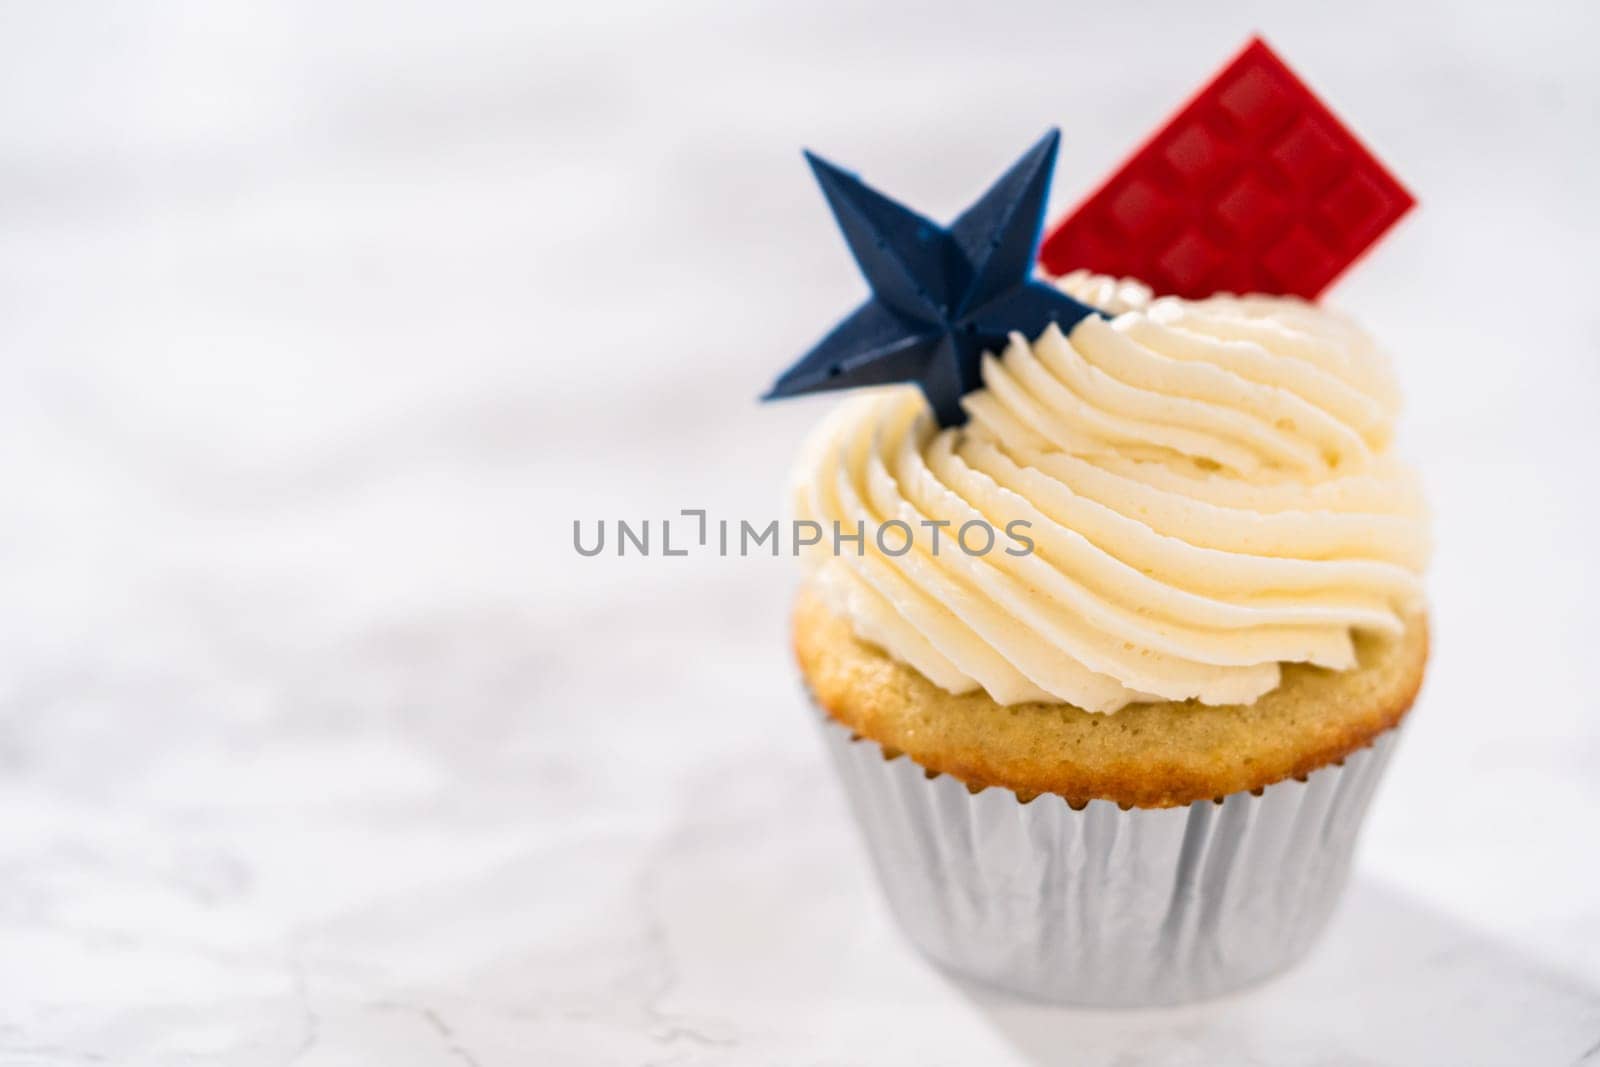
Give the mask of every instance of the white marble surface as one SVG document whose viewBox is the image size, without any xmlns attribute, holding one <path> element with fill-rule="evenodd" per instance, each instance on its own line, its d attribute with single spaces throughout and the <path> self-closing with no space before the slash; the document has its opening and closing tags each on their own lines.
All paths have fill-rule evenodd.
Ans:
<svg viewBox="0 0 1600 1067">
<path fill-rule="evenodd" d="M 700 5 L 0 5 L 0 1064 L 263 1064 L 1565 1064 L 1600 1060 L 1600 713 L 1589 677 L 1600 627 L 1594 542 L 1600 326 L 1593 297 L 1599 95 L 1593 5 L 1276 5 L 1165 4 L 1087 13 L 1044 1 L 986 18 L 972 6 L 809 4 L 719 12 Z M 1294 974 L 1246 996 L 1167 1012 L 1101 1014 L 1021 1006 L 951 984 L 915 959 L 884 914 L 793 684 L 784 645 L 785 560 L 578 560 L 569 545 L 571 519 L 659 516 L 697 505 L 729 518 L 771 516 L 788 455 L 826 400 L 758 410 L 750 398 L 859 291 L 795 146 L 814 144 L 934 213 L 951 213 L 1049 122 L 1065 126 L 1056 205 L 1081 192 L 1254 27 L 1262 27 L 1394 164 L 1425 204 L 1335 295 L 1392 344 L 1412 400 L 1407 440 L 1429 476 L 1438 515 L 1437 648 L 1430 683 L 1371 821 L 1354 887 L 1323 946 Z"/>
</svg>

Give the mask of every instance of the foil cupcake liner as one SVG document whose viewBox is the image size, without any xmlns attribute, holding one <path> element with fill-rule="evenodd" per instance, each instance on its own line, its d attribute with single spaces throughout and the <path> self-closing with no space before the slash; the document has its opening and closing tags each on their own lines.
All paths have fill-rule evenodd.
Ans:
<svg viewBox="0 0 1600 1067">
<path fill-rule="evenodd" d="M 1077 811 L 1056 795 L 1042 795 L 1024 804 L 1011 791 L 992 787 L 975 793 L 950 776 L 931 776 L 906 756 L 887 758 L 878 743 L 859 738 L 823 713 L 823 732 L 893 914 L 915 945 L 938 966 L 962 977 L 1032 999 L 1096 1006 L 1149 1006 L 1209 998 L 1259 982 L 1299 960 L 1325 926 L 1346 881 L 1356 840 L 1370 798 L 1397 741 L 1397 730 L 1386 731 L 1372 745 L 1298 780 L 1169 809 L 1125 809 L 1096 799 Z"/>
</svg>

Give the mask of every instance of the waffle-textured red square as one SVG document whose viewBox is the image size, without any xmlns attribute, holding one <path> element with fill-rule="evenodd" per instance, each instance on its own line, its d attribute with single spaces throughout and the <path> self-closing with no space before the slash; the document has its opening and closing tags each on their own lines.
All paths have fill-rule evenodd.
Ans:
<svg viewBox="0 0 1600 1067">
<path fill-rule="evenodd" d="M 1313 300 L 1416 202 L 1409 193 L 1258 36 L 1095 192 L 1048 234 L 1039 253 L 1045 270 L 1056 276 L 1078 268 L 1143 280 L 1158 292 L 1195 298 L 1221 291 L 1290 294 Z"/>
</svg>

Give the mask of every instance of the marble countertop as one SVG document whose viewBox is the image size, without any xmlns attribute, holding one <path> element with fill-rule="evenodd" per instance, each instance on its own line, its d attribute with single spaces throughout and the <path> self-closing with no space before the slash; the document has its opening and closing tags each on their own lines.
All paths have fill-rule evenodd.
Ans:
<svg viewBox="0 0 1600 1067">
<path fill-rule="evenodd" d="M 1222 3 L 1082 14 L 1039 1 L 993 14 L 831 3 L 735 13 L 703 5 L 267 5 L 7 6 L 0 12 L 0 784 L 0 1064 L 273 1065 L 1560 1064 L 1600 1061 L 1600 711 L 1587 675 L 1600 631 L 1593 466 L 1600 442 L 1600 316 L 1593 299 L 1600 81 L 1589 53 L 1596 17 L 1584 3 L 1538 5 L 1512 22 L 1493 4 L 1397 10 L 1365 1 L 1291 14 Z M 1068 204 L 1254 28 L 1263 29 L 1418 191 L 1423 207 L 1334 293 L 1393 349 L 1410 400 L 1405 445 L 1424 468 L 1437 517 L 1432 675 L 1368 827 L 1352 888 L 1320 948 L 1295 972 L 1247 995 L 1166 1011 L 1102 1013 L 1028 1006 L 951 983 L 915 958 L 885 913 L 794 683 L 784 633 L 792 560 L 577 557 L 572 520 L 775 516 L 787 458 L 827 400 L 758 409 L 750 398 L 860 292 L 795 146 L 812 144 L 938 215 L 953 211 L 1049 123 L 1065 129 L 1055 204 Z"/>
</svg>

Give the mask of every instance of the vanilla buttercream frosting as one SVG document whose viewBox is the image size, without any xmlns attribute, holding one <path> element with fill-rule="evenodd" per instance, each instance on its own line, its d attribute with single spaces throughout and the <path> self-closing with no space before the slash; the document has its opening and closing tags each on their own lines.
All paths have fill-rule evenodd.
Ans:
<svg viewBox="0 0 1600 1067">
<path fill-rule="evenodd" d="M 1362 329 L 1335 312 L 1288 297 L 1153 298 L 1142 284 L 1080 273 L 1059 280 L 1063 290 L 1116 316 L 1085 318 L 1066 336 L 1053 324 L 1033 340 L 1014 334 L 1004 352 L 984 356 L 981 388 L 962 398 L 967 424 L 940 430 L 916 386 L 873 388 L 845 401 L 812 435 L 795 470 L 791 496 L 793 516 L 827 532 L 803 551 L 816 586 L 857 633 L 950 692 L 984 691 L 1000 704 L 1048 700 L 1106 713 L 1133 702 L 1194 699 L 1209 704 L 1248 703 L 1279 685 L 1281 663 L 1306 663 L 1337 670 L 1355 667 L 1354 630 L 1398 633 L 1423 596 L 1420 577 L 1430 550 L 1426 511 L 1414 474 L 1391 451 L 1399 398 L 1387 361 Z"/>
</svg>

